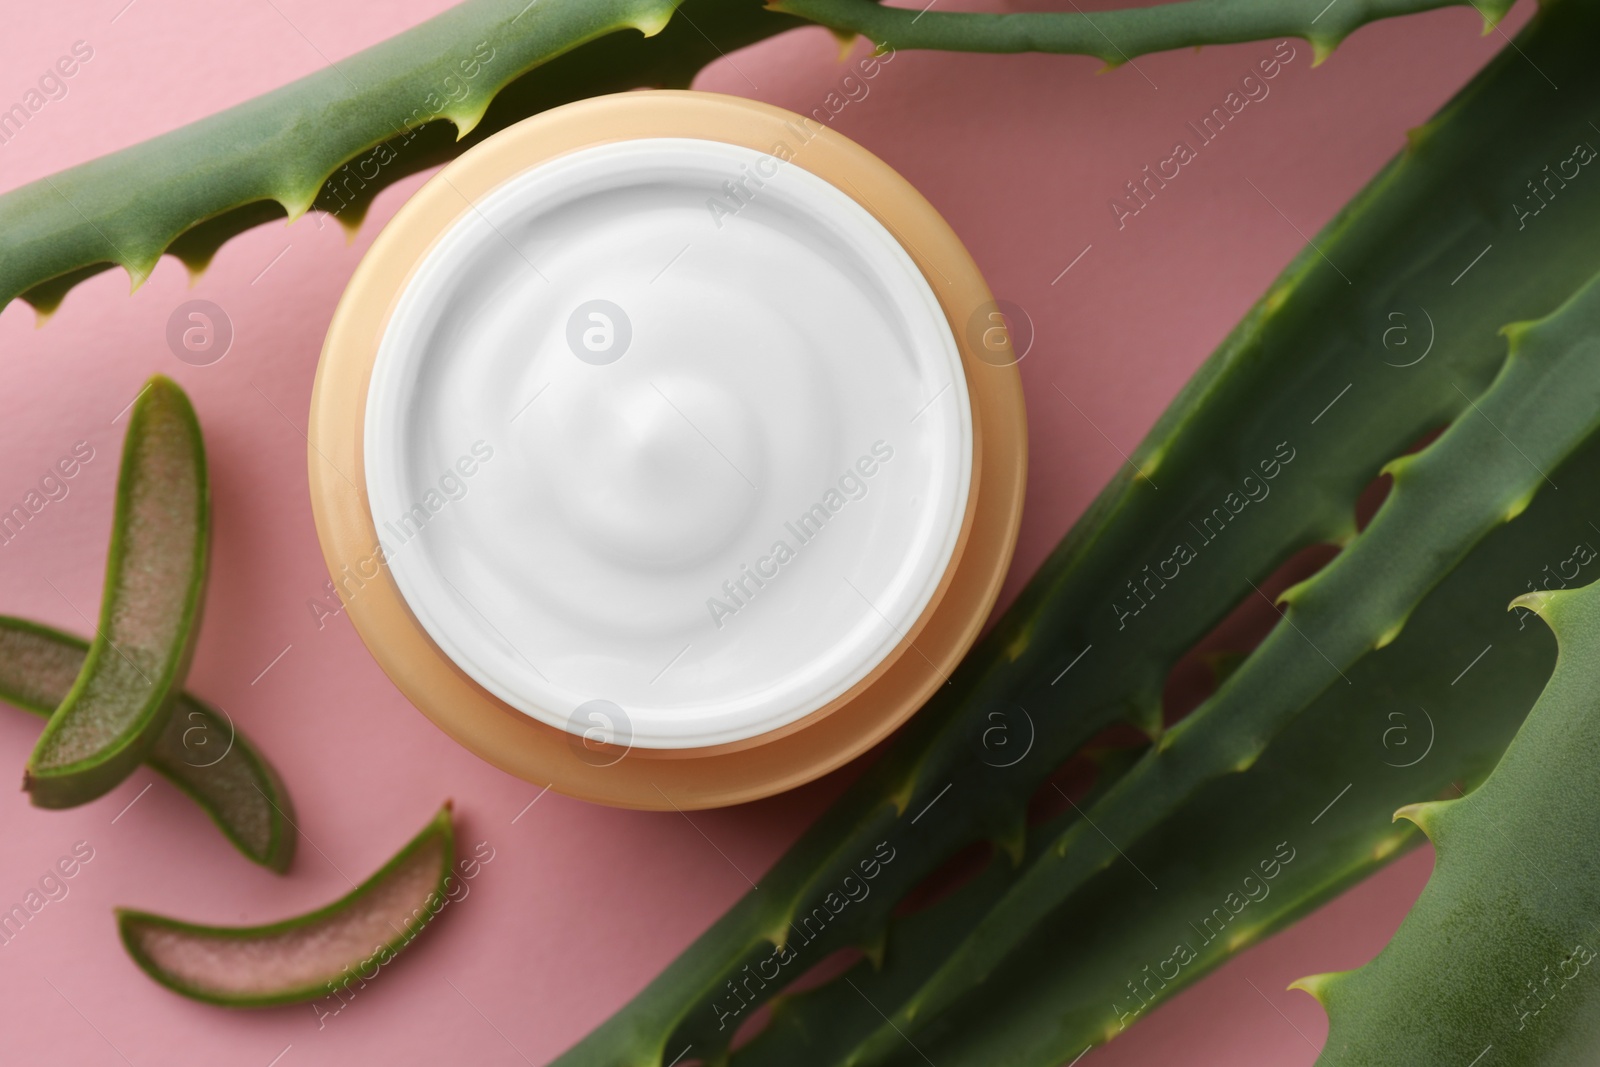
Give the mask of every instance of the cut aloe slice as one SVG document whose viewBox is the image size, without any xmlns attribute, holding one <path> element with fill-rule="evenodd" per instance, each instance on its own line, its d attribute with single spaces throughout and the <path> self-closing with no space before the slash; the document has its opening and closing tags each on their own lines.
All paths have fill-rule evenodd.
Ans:
<svg viewBox="0 0 1600 1067">
<path fill-rule="evenodd" d="M 275 770 L 225 716 L 187 693 L 178 695 L 173 715 L 145 761 L 195 800 L 246 857 L 278 872 L 286 871 L 293 857 L 296 842 L 291 801 Z M 0 698 L 26 711 L 48 717 L 61 702 L 79 674 L 89 648 L 88 641 L 23 619 L 0 616 Z"/>
<path fill-rule="evenodd" d="M 208 557 L 209 495 L 203 443 L 195 412 L 180 387 L 162 375 L 151 378 L 133 405 L 123 450 L 99 625 L 78 677 L 47 723 L 25 770 L 24 785 L 36 806 L 51 808 L 73 807 L 102 795 L 124 780 L 151 752 L 166 727 L 189 664 L 199 620 Z"/>
<path fill-rule="evenodd" d="M 137 964 L 156 981 L 189 998 L 224 1006 L 261 1007 L 349 995 L 395 957 L 444 906 L 455 851 L 450 802 L 446 803 L 424 829 L 373 876 L 342 899 L 310 913 L 268 925 L 248 927 L 216 927 L 196 925 L 140 911 L 116 910 L 123 943 Z"/>
</svg>

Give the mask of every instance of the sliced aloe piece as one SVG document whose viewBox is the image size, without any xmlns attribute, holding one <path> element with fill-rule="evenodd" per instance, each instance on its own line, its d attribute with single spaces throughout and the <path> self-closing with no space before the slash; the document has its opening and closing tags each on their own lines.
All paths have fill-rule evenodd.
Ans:
<svg viewBox="0 0 1600 1067">
<path fill-rule="evenodd" d="M 208 557 L 209 497 L 204 448 L 199 424 L 187 397 L 175 383 L 160 374 L 150 379 L 133 404 L 123 450 L 99 625 L 78 677 L 47 723 L 26 768 L 23 784 L 37 807 L 66 808 L 98 798 L 124 780 L 151 752 L 166 727 L 189 664 L 198 627 Z"/>
<path fill-rule="evenodd" d="M 353 979 L 370 979 L 377 968 L 391 961 L 444 906 L 454 854 L 451 806 L 448 800 L 423 830 L 375 874 L 342 899 L 301 916 L 266 925 L 246 927 L 202 926 L 132 909 L 116 910 L 123 943 L 137 964 L 156 981 L 191 999 L 224 1006 L 259 1007 L 301 1002 L 335 994 Z"/>
<path fill-rule="evenodd" d="M 287 870 L 294 853 L 296 839 L 290 798 L 274 768 L 222 713 L 186 693 L 180 693 L 166 728 L 145 761 L 195 800 L 236 847 L 249 859 L 279 872 Z M 0 616 L 0 698 L 23 710 L 48 718 L 70 690 L 89 651 L 89 641 L 22 619 Z"/>
</svg>

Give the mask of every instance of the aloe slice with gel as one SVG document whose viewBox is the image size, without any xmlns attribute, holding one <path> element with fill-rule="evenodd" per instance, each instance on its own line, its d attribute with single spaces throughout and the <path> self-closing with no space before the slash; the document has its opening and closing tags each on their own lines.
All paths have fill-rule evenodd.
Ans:
<svg viewBox="0 0 1600 1067">
<path fill-rule="evenodd" d="M 307 914 L 266 925 L 243 927 L 203 926 L 141 911 L 118 908 L 117 917 L 123 943 L 137 964 L 157 982 L 190 999 L 231 1007 L 264 1007 L 328 998 L 330 1015 L 399 953 L 444 906 L 454 857 L 454 834 L 448 801 L 425 828 L 378 871 L 342 899 Z"/>
<path fill-rule="evenodd" d="M 23 784 L 36 807 L 65 808 L 88 802 L 111 790 L 148 757 L 166 727 L 189 664 L 198 627 L 208 559 L 209 491 L 203 440 L 193 408 L 182 390 L 168 378 L 153 376 L 133 403 L 121 461 L 105 584 L 97 631 L 75 682 L 51 716 L 25 769 Z"/>
<path fill-rule="evenodd" d="M 223 833 L 248 859 L 281 873 L 287 870 L 294 855 L 296 839 L 291 800 L 277 772 L 225 714 L 186 693 L 180 693 L 167 726 L 144 761 L 189 795 L 211 818 Z M 23 710 L 46 718 L 58 707 L 80 673 L 90 645 L 81 638 L 22 619 L 0 616 L 0 698 Z"/>
</svg>

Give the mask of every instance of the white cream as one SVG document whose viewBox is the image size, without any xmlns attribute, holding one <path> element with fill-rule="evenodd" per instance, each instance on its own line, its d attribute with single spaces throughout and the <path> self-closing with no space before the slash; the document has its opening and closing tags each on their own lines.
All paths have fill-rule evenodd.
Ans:
<svg viewBox="0 0 1600 1067">
<path fill-rule="evenodd" d="M 966 505 L 973 458 L 968 394 L 954 337 L 929 285 L 893 236 L 853 199 L 800 166 L 721 142 L 665 137 L 616 143 L 574 152 L 518 175 L 478 203 L 435 244 L 395 305 L 375 365 L 365 415 L 364 463 L 374 522 L 397 584 L 417 619 L 446 654 L 486 689 L 541 722 L 582 733 L 599 699 L 621 708 L 622 720 L 605 739 L 651 749 L 702 747 L 747 739 L 796 721 L 847 691 L 891 653 L 928 604 L 951 560 Z"/>
</svg>

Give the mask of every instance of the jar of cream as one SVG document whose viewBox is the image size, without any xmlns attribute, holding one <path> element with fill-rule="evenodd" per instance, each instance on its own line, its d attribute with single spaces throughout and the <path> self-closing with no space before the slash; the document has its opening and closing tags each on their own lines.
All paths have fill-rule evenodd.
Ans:
<svg viewBox="0 0 1600 1067">
<path fill-rule="evenodd" d="M 884 163 L 814 120 L 746 100 L 697 92 L 650 91 L 588 100 L 533 117 L 470 150 L 427 183 L 382 232 L 352 278 L 328 333 L 313 399 L 308 456 L 314 513 L 328 567 L 363 641 L 409 700 L 458 741 L 500 768 L 571 795 L 626 807 L 685 810 L 741 802 L 789 789 L 843 764 L 887 735 L 945 681 L 992 608 L 1014 544 L 1024 484 L 1025 428 L 1020 387 L 1004 319 L 962 245 L 930 205 Z"/>
</svg>

